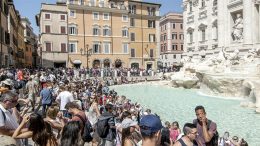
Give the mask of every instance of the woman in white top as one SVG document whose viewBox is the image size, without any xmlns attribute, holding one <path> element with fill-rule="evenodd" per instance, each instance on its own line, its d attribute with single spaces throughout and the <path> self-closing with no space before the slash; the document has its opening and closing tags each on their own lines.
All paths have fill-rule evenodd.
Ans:
<svg viewBox="0 0 260 146">
<path fill-rule="evenodd" d="M 94 132 L 95 130 L 95 125 L 99 116 L 100 116 L 100 114 L 98 106 L 98 100 L 97 96 L 91 96 L 90 99 L 90 105 L 91 105 L 89 109 L 88 116 L 87 115 L 88 119 L 94 128 Z M 98 141 L 99 137 L 95 131 L 93 135 L 92 146 L 94 145 L 98 145 L 96 144 Z"/>
</svg>

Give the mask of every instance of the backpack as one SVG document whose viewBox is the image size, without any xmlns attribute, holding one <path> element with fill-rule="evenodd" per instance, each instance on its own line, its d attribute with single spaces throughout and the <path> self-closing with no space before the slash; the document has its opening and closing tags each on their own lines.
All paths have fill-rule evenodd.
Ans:
<svg viewBox="0 0 260 146">
<path fill-rule="evenodd" d="M 113 117 L 114 116 L 106 116 L 108 117 L 103 117 L 99 118 L 96 124 L 96 128 L 97 134 L 98 134 L 100 138 L 106 138 L 109 132 L 110 127 L 108 123 L 109 119 Z"/>
<path fill-rule="evenodd" d="M 218 146 L 218 144 L 219 134 L 217 130 L 216 131 L 216 132 L 213 136 L 210 142 L 206 143 L 206 146 Z M 208 120 L 207 128 L 209 131 L 210 128 L 210 124 L 213 122 L 210 120 Z M 194 123 L 196 126 L 198 122 L 196 119 Z"/>
<path fill-rule="evenodd" d="M 14 81 L 14 84 L 13 85 L 16 90 L 21 89 L 22 88 L 22 84 L 18 81 Z"/>
<path fill-rule="evenodd" d="M 80 118 L 83 123 L 84 127 L 83 133 L 82 136 L 82 140 L 85 142 L 90 142 L 94 139 L 93 138 L 91 133 L 93 132 L 93 130 L 92 126 L 89 120 L 87 120 L 85 121 L 83 117 L 79 115 L 74 115 Z"/>
</svg>

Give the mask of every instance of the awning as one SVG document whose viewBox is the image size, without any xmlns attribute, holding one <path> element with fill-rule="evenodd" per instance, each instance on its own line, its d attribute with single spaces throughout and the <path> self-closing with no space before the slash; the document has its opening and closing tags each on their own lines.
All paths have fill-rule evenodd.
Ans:
<svg viewBox="0 0 260 146">
<path fill-rule="evenodd" d="M 74 59 L 73 64 L 82 64 L 81 60 L 75 60 Z"/>
</svg>

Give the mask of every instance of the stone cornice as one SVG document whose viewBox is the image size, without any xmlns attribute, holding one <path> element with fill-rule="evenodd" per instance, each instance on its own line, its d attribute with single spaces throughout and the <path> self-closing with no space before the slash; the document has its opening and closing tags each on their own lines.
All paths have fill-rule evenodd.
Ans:
<svg viewBox="0 0 260 146">
<path fill-rule="evenodd" d="M 242 5 L 243 5 L 243 1 L 241 0 L 230 0 L 230 3 L 229 1 L 228 7 L 229 9 L 235 7 Z"/>
</svg>

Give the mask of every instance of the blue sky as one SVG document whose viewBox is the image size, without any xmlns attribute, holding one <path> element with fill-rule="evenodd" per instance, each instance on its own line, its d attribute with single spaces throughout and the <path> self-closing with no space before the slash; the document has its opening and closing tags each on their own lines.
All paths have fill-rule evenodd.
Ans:
<svg viewBox="0 0 260 146">
<path fill-rule="evenodd" d="M 15 6 L 18 11 L 19 9 L 19 11 L 23 18 L 24 17 L 28 17 L 31 22 L 35 33 L 38 34 L 38 28 L 36 25 L 35 19 L 35 15 L 39 13 L 40 9 L 41 3 L 54 3 L 57 1 L 55 0 L 14 0 Z M 162 15 L 170 11 L 177 12 L 182 12 L 181 3 L 182 5 L 182 0 L 145 0 L 143 1 L 150 2 L 158 3 L 162 4 L 161 11 L 161 15 Z"/>
</svg>

